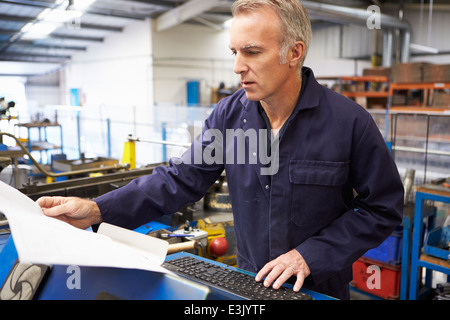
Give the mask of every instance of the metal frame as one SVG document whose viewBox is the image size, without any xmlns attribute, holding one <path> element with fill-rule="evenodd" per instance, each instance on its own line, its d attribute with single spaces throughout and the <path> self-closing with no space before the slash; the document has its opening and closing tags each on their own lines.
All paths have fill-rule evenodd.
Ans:
<svg viewBox="0 0 450 320">
<path fill-rule="evenodd" d="M 419 153 L 424 153 L 425 158 L 424 161 L 424 179 L 423 183 L 426 183 L 426 176 L 428 160 L 428 154 L 435 154 L 439 155 L 450 156 L 450 152 L 439 150 L 428 150 L 429 142 L 430 119 L 434 117 L 450 117 L 450 115 L 446 114 L 419 113 L 417 112 L 403 112 L 397 113 L 390 113 L 391 117 L 391 143 L 392 155 L 395 160 L 395 150 Z M 426 117 L 426 123 L 427 121 L 426 130 L 425 145 L 425 149 L 414 148 L 402 147 L 396 146 L 397 130 L 397 121 L 399 115 L 412 116 L 422 116 Z M 386 132 L 386 140 L 389 138 Z"/>
<path fill-rule="evenodd" d="M 416 196 L 414 220 L 414 226 L 412 242 L 411 263 L 410 288 L 409 295 L 409 300 L 415 300 L 419 298 L 419 277 L 418 273 L 420 266 L 427 269 L 426 285 L 431 286 L 431 270 L 442 272 L 450 276 L 450 269 L 439 265 L 422 260 L 420 260 L 420 252 L 423 245 L 423 219 L 428 217 L 429 221 L 428 229 L 431 230 L 434 226 L 434 215 L 429 215 L 424 209 L 424 203 L 426 200 L 437 201 L 448 203 L 450 203 L 450 192 L 448 196 L 434 193 L 431 191 L 417 191 Z"/>
</svg>

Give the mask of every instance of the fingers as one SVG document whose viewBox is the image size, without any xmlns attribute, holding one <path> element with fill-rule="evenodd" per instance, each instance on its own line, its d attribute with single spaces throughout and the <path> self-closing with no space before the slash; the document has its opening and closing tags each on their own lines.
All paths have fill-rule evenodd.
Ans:
<svg viewBox="0 0 450 320">
<path fill-rule="evenodd" d="M 280 275 L 284 273 L 286 266 L 283 264 L 276 264 L 276 265 L 272 267 L 273 264 L 266 264 L 266 266 L 259 272 L 263 275 L 259 277 L 260 280 L 268 273 L 267 277 L 264 281 L 264 285 L 267 287 L 271 285 Z"/>
<path fill-rule="evenodd" d="M 276 264 L 272 261 L 268 263 L 257 273 L 257 274 L 255 278 L 256 281 L 259 282 L 272 270 L 275 265 Z"/>
<path fill-rule="evenodd" d="M 297 275 L 297 279 L 294 285 L 293 290 L 296 292 L 300 291 L 300 290 L 303 285 L 304 281 L 306 277 L 305 277 L 304 273 L 300 273 Z"/>
<path fill-rule="evenodd" d="M 255 280 L 259 282 L 266 276 L 264 282 L 264 286 L 268 287 L 272 285 L 274 289 L 278 289 L 290 278 L 295 275 L 297 278 L 293 288 L 294 291 L 298 292 L 303 285 L 305 278 L 311 273 L 305 261 L 298 251 L 294 249 L 286 254 L 280 256 L 276 259 L 269 262 L 257 273 Z"/>
<path fill-rule="evenodd" d="M 55 206 L 60 205 L 62 200 L 62 197 L 56 197 L 44 196 L 46 197 L 42 197 L 35 201 L 41 208 L 49 208 Z"/>
<path fill-rule="evenodd" d="M 47 216 L 54 217 L 55 217 L 69 213 L 70 213 L 67 209 L 67 204 L 64 204 L 56 206 L 49 208 L 42 208 L 43 213 Z"/>
<path fill-rule="evenodd" d="M 272 285 L 274 289 L 279 289 L 291 276 L 295 275 L 295 269 L 292 267 L 286 267 L 286 264 L 281 263 L 274 265 L 269 263 L 264 266 L 257 275 L 255 279 L 257 282 L 261 281 L 263 277 L 267 274 L 267 276 L 264 281 L 264 286 L 268 287 Z"/>
<path fill-rule="evenodd" d="M 287 267 L 289 268 L 285 268 L 282 273 L 278 276 L 273 284 L 273 288 L 275 289 L 279 289 L 291 276 L 295 275 L 295 269 L 292 267 Z M 271 282 L 267 283 L 266 287 L 267 286 L 270 285 Z M 271 280 L 270 278 L 269 281 Z"/>
<path fill-rule="evenodd" d="M 40 197 L 36 202 L 42 209 L 42 210 L 45 215 L 54 217 L 67 213 L 68 209 L 66 204 L 67 204 L 65 198 L 61 197 Z"/>
<path fill-rule="evenodd" d="M 94 224 L 98 224 L 102 222 L 102 218 L 100 210 L 97 204 L 92 200 L 75 197 L 42 197 L 35 202 L 40 206 L 45 215 L 61 220 L 81 229 L 85 229 Z"/>
</svg>

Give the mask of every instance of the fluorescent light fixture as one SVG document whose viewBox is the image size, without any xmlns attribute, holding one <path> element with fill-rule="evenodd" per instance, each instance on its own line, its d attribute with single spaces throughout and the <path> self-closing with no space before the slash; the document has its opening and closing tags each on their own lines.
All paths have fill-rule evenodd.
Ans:
<svg viewBox="0 0 450 320">
<path fill-rule="evenodd" d="M 438 49 L 427 46 L 420 45 L 418 44 L 410 43 L 410 48 L 416 50 L 428 53 L 434 54 L 438 54 L 439 52 L 439 50 Z"/>
<path fill-rule="evenodd" d="M 36 24 L 29 23 L 24 26 L 21 31 L 26 34 L 23 35 L 22 39 L 28 39 L 28 40 L 42 38 L 48 35 L 54 31 L 58 26 L 57 24 L 46 22 L 40 22 L 38 23 L 34 23 Z"/>
<path fill-rule="evenodd" d="M 74 19 L 80 18 L 86 8 L 97 0 L 75 0 L 71 1 L 63 0 L 58 0 L 54 3 L 58 6 L 53 9 L 47 8 L 42 11 L 37 17 L 36 21 L 33 23 L 27 23 L 21 30 L 23 39 L 27 39 L 31 40 L 45 37 L 54 31 L 57 27 Z"/>
<path fill-rule="evenodd" d="M 33 24 L 31 27 L 27 28 L 27 32 L 32 34 L 41 35 L 47 35 L 54 31 L 57 27 L 58 25 L 53 23 L 43 22 L 38 22 L 40 23 Z"/>
<path fill-rule="evenodd" d="M 26 25 L 21 28 L 21 32 L 25 33 L 29 31 L 33 25 L 33 23 L 27 23 Z"/>
<path fill-rule="evenodd" d="M 75 18 L 78 18 L 82 16 L 82 12 L 77 10 L 67 10 L 55 9 L 48 13 L 43 19 L 44 21 L 58 23 L 62 23 L 66 22 Z"/>
<path fill-rule="evenodd" d="M 47 8 L 43 10 L 37 17 L 38 20 L 44 19 L 46 15 L 47 15 L 53 10 L 49 8 Z"/>
</svg>

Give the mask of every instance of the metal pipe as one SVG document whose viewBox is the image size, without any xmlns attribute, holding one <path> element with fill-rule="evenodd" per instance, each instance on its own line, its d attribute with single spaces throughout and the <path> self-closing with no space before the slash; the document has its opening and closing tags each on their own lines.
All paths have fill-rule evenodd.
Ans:
<svg viewBox="0 0 450 320">
<path fill-rule="evenodd" d="M 189 148 L 191 145 L 191 143 L 184 143 L 174 142 L 163 140 L 157 140 L 143 139 L 139 138 L 129 137 L 128 140 L 130 141 L 143 142 L 160 144 L 167 145 L 183 147 Z"/>
<path fill-rule="evenodd" d="M 412 187 L 414 183 L 415 171 L 414 169 L 407 169 L 406 171 L 404 183 L 404 202 L 405 206 L 409 201 L 409 198 L 411 193 Z"/>
<path fill-rule="evenodd" d="M 428 25 L 428 35 L 427 42 L 428 46 L 431 46 L 431 40 L 432 26 L 432 22 L 433 4 L 433 0 L 430 0 L 429 10 Z"/>
<path fill-rule="evenodd" d="M 430 122 L 430 116 L 427 116 L 427 123 L 426 130 L 427 128 L 426 135 L 425 153 L 425 162 L 424 179 L 424 183 L 426 183 L 426 174 L 427 170 L 428 160 L 429 149 L 428 148 L 429 144 L 429 140 Z"/>
<path fill-rule="evenodd" d="M 96 168 L 87 169 L 57 173 L 47 171 L 43 166 L 37 162 L 26 147 L 22 144 L 18 138 L 13 135 L 9 133 L 4 132 L 0 132 L 0 136 L 3 135 L 9 136 L 15 140 L 17 144 L 24 152 L 30 159 L 32 162 L 41 173 L 48 177 L 56 178 L 65 176 L 83 174 L 95 172 L 104 171 L 123 169 L 130 169 L 128 164 L 121 164 Z"/>
<path fill-rule="evenodd" d="M 309 1 L 302 1 L 302 3 L 309 13 L 310 17 L 316 18 L 333 22 L 340 24 L 346 23 L 357 24 L 365 24 L 372 14 L 366 10 L 362 9 L 352 8 L 320 3 Z M 380 13 L 379 17 L 380 19 L 381 28 L 385 30 L 390 29 L 395 29 L 403 31 L 403 37 L 401 53 L 401 62 L 408 62 L 410 54 L 409 51 L 410 37 L 411 27 L 408 22 L 396 17 Z"/>
<path fill-rule="evenodd" d="M 390 67 L 392 64 L 393 44 L 393 33 L 391 29 L 387 29 L 383 34 L 383 54 L 382 58 L 383 60 L 382 65 L 385 67 Z"/>
<path fill-rule="evenodd" d="M 399 146 L 393 146 L 392 149 L 397 151 L 401 151 L 417 153 L 425 153 L 437 155 L 450 156 L 450 151 L 434 150 L 427 150 L 427 148 L 423 149 L 424 148 L 405 147 Z"/>
<path fill-rule="evenodd" d="M 372 13 L 366 10 L 339 6 L 308 1 L 301 1 L 305 8 L 307 9 L 310 16 L 326 18 L 329 21 L 334 21 L 337 23 L 342 24 L 342 22 L 355 23 L 359 23 L 363 22 L 365 23 Z M 384 14 L 380 14 L 380 18 L 382 27 L 404 30 L 408 30 L 412 29 L 408 23 L 396 17 Z"/>
<path fill-rule="evenodd" d="M 411 33 L 409 30 L 405 30 L 403 34 L 402 42 L 401 61 L 403 63 L 407 63 L 410 59 L 410 51 L 411 37 Z"/>
</svg>

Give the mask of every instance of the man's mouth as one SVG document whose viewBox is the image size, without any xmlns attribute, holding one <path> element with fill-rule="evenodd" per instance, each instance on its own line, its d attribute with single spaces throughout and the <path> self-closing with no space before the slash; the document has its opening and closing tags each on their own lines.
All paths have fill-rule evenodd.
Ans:
<svg viewBox="0 0 450 320">
<path fill-rule="evenodd" d="M 241 84 L 243 88 L 247 88 L 251 86 L 251 85 L 255 83 L 256 82 L 246 81 L 241 81 Z"/>
</svg>

